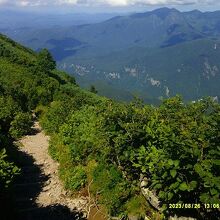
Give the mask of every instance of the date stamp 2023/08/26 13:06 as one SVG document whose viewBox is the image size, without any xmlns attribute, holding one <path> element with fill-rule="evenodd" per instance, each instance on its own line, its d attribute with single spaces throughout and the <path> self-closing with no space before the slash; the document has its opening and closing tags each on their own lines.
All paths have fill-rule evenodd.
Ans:
<svg viewBox="0 0 220 220">
<path fill-rule="evenodd" d="M 220 204 L 216 203 L 218 204 L 204 203 L 206 204 L 194 203 L 172 203 L 174 204 L 169 204 L 169 209 L 198 209 L 202 208 L 209 209 L 220 209 Z"/>
</svg>

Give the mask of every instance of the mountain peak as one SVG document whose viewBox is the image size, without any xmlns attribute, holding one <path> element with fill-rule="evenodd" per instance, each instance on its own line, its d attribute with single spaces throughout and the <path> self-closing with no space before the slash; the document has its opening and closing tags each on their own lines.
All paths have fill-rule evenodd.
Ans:
<svg viewBox="0 0 220 220">
<path fill-rule="evenodd" d="M 164 8 L 160 8 L 155 10 L 151 12 L 151 14 L 155 14 L 156 15 L 162 19 L 164 19 L 171 13 L 181 13 L 181 12 L 174 8 L 162 7 Z"/>
<path fill-rule="evenodd" d="M 201 12 L 201 11 L 196 9 L 196 10 L 189 11 L 184 13 L 185 14 L 198 15 L 204 14 Z"/>
<path fill-rule="evenodd" d="M 162 19 L 165 19 L 170 13 L 174 13 L 174 12 L 178 13 L 182 13 L 181 12 L 174 8 L 162 7 L 164 8 L 159 8 L 152 11 L 141 13 L 132 14 L 130 17 L 137 18 L 146 17 L 150 15 L 156 15 Z"/>
<path fill-rule="evenodd" d="M 200 10 L 196 9 L 191 11 L 193 13 L 197 13 L 201 14 L 202 12 Z"/>
<path fill-rule="evenodd" d="M 159 8 L 152 11 L 152 13 L 164 13 L 177 12 L 181 12 L 179 11 L 178 10 L 174 8 L 162 7 L 163 8 Z"/>
</svg>

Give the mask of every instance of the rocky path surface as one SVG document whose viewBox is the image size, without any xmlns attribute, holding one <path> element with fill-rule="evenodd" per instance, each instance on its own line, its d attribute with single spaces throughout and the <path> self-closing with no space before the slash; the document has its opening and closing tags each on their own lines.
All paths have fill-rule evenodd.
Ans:
<svg viewBox="0 0 220 220">
<path fill-rule="evenodd" d="M 51 158 L 48 154 L 49 137 L 44 134 L 39 125 L 40 124 L 36 122 L 33 129 L 35 131 L 33 135 L 26 136 L 18 142 L 22 145 L 19 149 L 22 175 L 15 186 L 15 206 L 17 210 L 19 218 L 23 220 L 44 219 L 48 219 L 52 220 L 57 219 L 84 219 L 83 211 L 83 207 L 85 207 L 87 202 L 87 198 L 75 198 L 75 199 L 68 197 L 68 192 L 64 188 L 58 177 L 58 163 L 51 159 Z"/>
</svg>

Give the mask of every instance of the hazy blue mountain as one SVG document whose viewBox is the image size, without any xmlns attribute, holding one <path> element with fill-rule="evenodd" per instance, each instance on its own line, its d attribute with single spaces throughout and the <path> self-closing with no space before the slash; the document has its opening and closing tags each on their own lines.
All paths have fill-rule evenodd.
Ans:
<svg viewBox="0 0 220 220">
<path fill-rule="evenodd" d="M 181 12 L 175 9 L 162 8 L 150 12 L 133 14 L 124 16 L 117 16 L 99 23 L 67 26 L 59 28 L 47 28 L 35 30 L 23 30 L 9 35 L 20 42 L 37 50 L 46 46 L 52 52 L 58 62 L 59 68 L 67 70 L 70 73 L 75 75 L 81 85 L 86 87 L 91 84 L 95 84 L 100 93 L 119 99 L 127 100 L 131 98 L 132 94 L 139 95 L 147 100 L 171 96 L 181 93 L 186 100 L 198 99 L 207 95 L 220 97 L 220 88 L 219 90 L 220 76 L 220 12 L 201 12 L 196 10 L 189 12 Z"/>
<path fill-rule="evenodd" d="M 8 9 L 0 8 L 0 28 L 2 29 L 6 29 L 13 30 L 26 27 L 31 28 L 39 29 L 51 27 L 56 27 L 60 26 L 62 27 L 66 27 L 74 25 L 80 25 L 84 24 L 101 22 L 105 20 L 109 19 L 117 15 L 117 13 L 97 13 L 99 14 L 91 13 L 74 13 L 76 12 L 68 13 L 58 13 L 54 12 L 36 11 L 28 11 L 22 10 Z"/>
</svg>

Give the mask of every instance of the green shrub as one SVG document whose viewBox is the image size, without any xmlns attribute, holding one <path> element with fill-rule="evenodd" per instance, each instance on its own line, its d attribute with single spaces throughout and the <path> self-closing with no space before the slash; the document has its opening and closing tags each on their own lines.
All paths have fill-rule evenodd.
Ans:
<svg viewBox="0 0 220 220">
<path fill-rule="evenodd" d="M 79 165 L 80 166 L 73 167 L 69 167 L 68 169 L 60 167 L 60 176 L 63 181 L 64 181 L 66 189 L 72 190 L 74 191 L 78 190 L 83 187 L 84 187 L 86 183 L 87 177 L 85 170 L 85 169 L 83 166 Z"/>
<path fill-rule="evenodd" d="M 47 73 L 48 72 L 49 72 L 55 69 L 56 67 L 56 63 L 53 58 L 49 51 L 46 49 L 42 49 L 39 53 L 37 57 L 37 65 L 39 69 L 40 70 Z"/>
<path fill-rule="evenodd" d="M 7 155 L 6 154 L 6 150 L 4 149 L 0 151 L 0 192 L 6 188 L 11 184 L 16 175 L 18 175 L 20 171 L 13 163 L 7 161 L 6 159 Z"/>
<path fill-rule="evenodd" d="M 127 182 L 123 177 L 121 172 L 117 169 L 117 167 L 110 165 L 98 164 L 98 165 L 94 170 L 92 175 L 92 179 L 93 181 L 91 187 L 94 196 L 98 194 L 99 200 L 99 202 L 105 205 L 109 211 L 110 215 L 114 216 L 123 212 L 124 212 L 124 207 L 123 207 L 125 202 L 129 198 L 131 191 Z"/>
<path fill-rule="evenodd" d="M 220 164 L 219 143 L 219 119 L 220 113 L 218 104 L 214 103 L 210 100 L 204 100 L 187 105 L 183 104 L 179 98 L 174 98 L 166 101 L 159 109 L 158 108 L 148 122 L 144 127 L 146 139 L 145 145 L 140 146 L 139 150 L 133 153 L 131 158 L 134 162 L 133 166 L 139 169 L 139 172 L 145 175 L 149 180 L 148 187 L 157 192 L 163 204 L 174 203 L 192 203 L 201 204 L 209 202 L 212 203 L 219 203 L 220 183 L 220 175 L 219 168 Z M 167 209 L 166 204 L 162 208 Z"/>
<path fill-rule="evenodd" d="M 145 198 L 144 199 L 143 195 L 136 195 L 131 198 L 131 199 L 126 202 L 126 207 L 128 214 L 135 216 L 138 216 L 139 218 L 143 217 L 141 218 L 145 217 L 146 211 L 146 210 L 150 208 L 147 206 L 147 202 Z"/>
<path fill-rule="evenodd" d="M 19 112 L 14 118 L 11 123 L 9 131 L 12 137 L 15 138 L 19 138 L 31 131 L 31 127 L 33 123 L 32 120 L 31 114 L 27 113 L 25 113 Z"/>
</svg>

